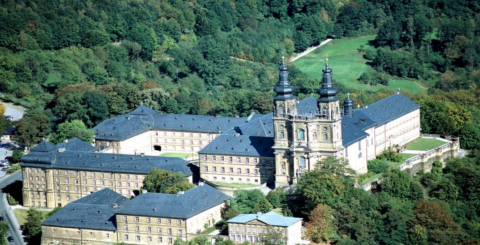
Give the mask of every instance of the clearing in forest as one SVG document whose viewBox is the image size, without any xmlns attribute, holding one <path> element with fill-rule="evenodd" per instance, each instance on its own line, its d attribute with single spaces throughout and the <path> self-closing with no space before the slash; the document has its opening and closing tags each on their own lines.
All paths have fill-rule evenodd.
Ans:
<svg viewBox="0 0 480 245">
<path fill-rule="evenodd" d="M 368 60 L 364 59 L 364 51 L 368 49 L 376 49 L 368 43 L 376 38 L 373 36 L 364 36 L 366 37 L 338 39 L 332 41 L 294 62 L 297 67 L 309 77 L 320 79 L 322 74 L 322 70 L 325 65 L 325 58 L 328 57 L 330 66 L 333 71 L 333 77 L 335 82 L 344 84 L 346 87 L 358 90 L 377 90 L 381 88 L 387 88 L 393 90 L 405 90 L 413 93 L 417 93 L 424 90 L 414 82 L 417 80 L 399 78 L 391 79 L 388 86 L 379 85 L 373 86 L 359 83 L 357 79 L 370 68 L 367 64 Z"/>
</svg>

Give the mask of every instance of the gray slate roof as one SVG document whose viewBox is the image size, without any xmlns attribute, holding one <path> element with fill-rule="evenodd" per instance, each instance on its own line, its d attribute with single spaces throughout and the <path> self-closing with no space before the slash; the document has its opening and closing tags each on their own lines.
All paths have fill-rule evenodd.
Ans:
<svg viewBox="0 0 480 245">
<path fill-rule="evenodd" d="M 78 138 L 74 137 L 76 138 L 70 139 L 66 142 L 63 142 L 56 145 L 56 148 L 65 148 L 65 150 L 70 151 L 93 151 L 91 152 L 98 150 L 98 149 L 90 144 L 83 141 Z"/>
<path fill-rule="evenodd" d="M 246 123 L 248 119 L 253 120 L 261 115 L 254 115 L 247 118 L 235 117 L 221 117 L 198 115 L 172 114 L 159 114 L 149 108 L 141 105 L 139 108 L 128 114 L 115 117 L 102 122 L 93 128 L 96 135 L 95 138 L 102 140 L 122 140 L 127 139 L 150 130 L 166 130 L 192 132 L 217 133 L 222 133 L 234 129 L 235 127 Z"/>
<path fill-rule="evenodd" d="M 180 158 L 173 157 L 151 156 L 147 156 L 120 154 L 103 153 L 76 151 L 72 151 L 66 150 L 62 153 L 56 146 L 44 141 L 34 148 L 27 154 L 22 157 L 22 166 L 62 169 L 98 171 L 139 174 L 148 174 L 153 168 L 176 172 L 180 172 L 187 176 L 192 175 L 192 172 L 188 166 L 188 162 Z"/>
<path fill-rule="evenodd" d="M 199 154 L 213 154 L 222 155 L 245 156 L 256 156 L 273 157 L 274 150 L 271 148 L 274 144 L 274 138 L 272 137 L 251 136 L 247 135 L 231 134 L 223 134 L 214 139 L 213 141 L 201 150 L 200 149 Z"/>
<path fill-rule="evenodd" d="M 395 93 L 395 94 L 386 98 L 376 102 L 368 106 L 368 108 L 361 109 L 364 113 L 366 115 L 375 122 L 378 126 L 383 125 L 400 117 L 420 108 L 420 106 L 401 93 Z"/>
<path fill-rule="evenodd" d="M 270 113 L 266 115 L 262 115 L 262 116 L 255 119 L 236 128 L 235 132 L 245 135 L 253 136 L 270 137 L 274 138 L 273 113 Z"/>
<path fill-rule="evenodd" d="M 358 119 L 346 116 L 344 116 L 341 121 L 342 125 L 342 143 L 344 147 L 346 147 L 368 136 L 368 134 L 362 129 L 360 124 L 356 124 Z"/>
<path fill-rule="evenodd" d="M 72 228 L 89 229 L 116 231 L 115 210 L 120 208 L 128 202 L 128 199 L 110 189 L 106 188 L 72 202 L 68 204 L 42 223 L 42 225 L 49 226 Z M 118 207 L 114 209 L 114 204 L 118 205 Z"/>
<path fill-rule="evenodd" d="M 315 115 L 317 110 L 317 99 L 311 96 L 300 101 L 297 105 L 297 114 L 302 116 Z"/>
<path fill-rule="evenodd" d="M 241 214 L 227 221 L 227 223 L 240 223 L 242 224 L 247 223 L 254 220 L 258 220 L 268 225 L 275 226 L 287 227 L 297 222 L 302 220 L 302 218 L 286 217 L 283 216 L 272 211 L 269 212 L 264 214 Z"/>
<path fill-rule="evenodd" d="M 206 184 L 202 186 L 197 186 L 181 194 L 171 194 L 149 193 L 142 194 L 134 198 L 121 208 L 117 209 L 117 214 L 137 215 L 142 216 L 156 217 L 173 218 L 186 219 L 222 203 L 231 198 L 232 197 L 226 195 L 212 187 Z"/>
</svg>

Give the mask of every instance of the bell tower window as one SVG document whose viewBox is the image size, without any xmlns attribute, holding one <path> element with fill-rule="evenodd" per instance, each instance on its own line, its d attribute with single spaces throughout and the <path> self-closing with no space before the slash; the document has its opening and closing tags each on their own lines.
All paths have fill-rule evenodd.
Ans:
<svg viewBox="0 0 480 245">
<path fill-rule="evenodd" d="M 304 138 L 305 131 L 302 129 L 301 128 L 298 132 L 298 138 L 299 140 L 303 140 L 305 137 Z"/>
</svg>

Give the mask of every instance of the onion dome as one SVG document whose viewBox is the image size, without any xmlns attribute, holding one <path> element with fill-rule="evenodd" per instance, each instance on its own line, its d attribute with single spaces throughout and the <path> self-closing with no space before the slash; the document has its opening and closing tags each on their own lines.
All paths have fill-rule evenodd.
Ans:
<svg viewBox="0 0 480 245">
<path fill-rule="evenodd" d="M 347 97 L 344 101 L 344 115 L 349 116 L 351 116 L 353 111 L 353 102 L 350 98 L 348 92 Z"/>
<path fill-rule="evenodd" d="M 284 61 L 284 57 L 282 57 L 282 62 L 280 66 L 279 67 L 279 80 L 276 86 L 275 85 L 274 90 L 276 93 L 276 97 L 275 95 L 274 100 L 285 100 L 294 99 L 297 97 L 293 95 L 294 89 L 295 91 L 294 87 L 289 84 L 288 77 L 288 69 Z"/>
<path fill-rule="evenodd" d="M 338 89 L 333 86 L 332 81 L 332 69 L 328 67 L 328 58 L 325 60 L 327 61 L 325 67 L 322 71 L 323 71 L 323 82 L 321 88 L 317 90 L 317 92 L 320 96 L 320 98 L 316 101 L 323 102 L 338 101 L 338 99 L 335 95 L 339 92 Z"/>
</svg>

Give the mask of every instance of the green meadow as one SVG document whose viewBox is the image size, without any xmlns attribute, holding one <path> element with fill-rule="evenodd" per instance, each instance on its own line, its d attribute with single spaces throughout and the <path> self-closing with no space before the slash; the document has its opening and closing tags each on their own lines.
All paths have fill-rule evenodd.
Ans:
<svg viewBox="0 0 480 245">
<path fill-rule="evenodd" d="M 294 62 L 297 67 L 309 77 L 321 79 L 322 70 L 325 65 L 325 60 L 328 56 L 328 62 L 332 72 L 334 80 L 356 90 L 377 90 L 381 88 L 385 88 L 393 90 L 406 90 L 412 93 L 416 93 L 425 90 L 414 82 L 417 80 L 399 78 L 391 79 L 388 86 L 379 85 L 375 86 L 360 84 L 357 79 L 370 68 L 367 64 L 368 60 L 363 58 L 364 53 L 358 50 L 375 49 L 368 43 L 376 38 L 373 36 L 366 36 L 364 37 L 345 39 L 336 39 Z"/>
</svg>

